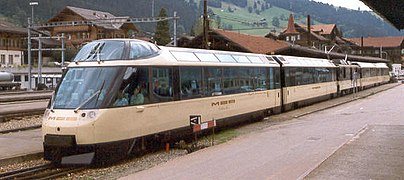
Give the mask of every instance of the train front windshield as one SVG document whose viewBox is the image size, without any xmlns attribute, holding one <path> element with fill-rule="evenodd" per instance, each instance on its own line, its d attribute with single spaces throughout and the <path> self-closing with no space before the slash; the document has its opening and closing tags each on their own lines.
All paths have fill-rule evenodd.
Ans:
<svg viewBox="0 0 404 180">
<path fill-rule="evenodd" d="M 84 68 L 69 68 L 65 76 L 60 83 L 61 83 L 53 98 L 53 102 L 50 103 L 50 108 L 63 109 L 91 109 L 108 107 L 114 99 L 116 97 L 112 96 L 119 88 L 119 86 L 127 68 L 127 67 L 88 67 Z"/>
</svg>

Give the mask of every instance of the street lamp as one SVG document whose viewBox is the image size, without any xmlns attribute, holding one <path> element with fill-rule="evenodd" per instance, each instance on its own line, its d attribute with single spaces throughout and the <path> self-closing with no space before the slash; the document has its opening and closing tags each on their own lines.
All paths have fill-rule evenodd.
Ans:
<svg viewBox="0 0 404 180">
<path fill-rule="evenodd" d="M 32 57 L 31 56 L 31 27 L 34 21 L 34 6 L 36 6 L 40 3 L 36 2 L 30 2 L 29 4 L 31 7 L 31 18 L 32 19 L 28 18 L 28 46 L 27 50 L 28 56 L 28 81 L 29 85 L 28 86 L 28 90 L 32 91 L 31 69 L 32 69 L 31 64 L 32 64 L 31 61 Z"/>
<path fill-rule="evenodd" d="M 36 6 L 40 4 L 37 2 L 30 2 L 29 4 L 31 7 L 31 19 L 32 25 L 34 22 L 34 6 Z"/>
</svg>

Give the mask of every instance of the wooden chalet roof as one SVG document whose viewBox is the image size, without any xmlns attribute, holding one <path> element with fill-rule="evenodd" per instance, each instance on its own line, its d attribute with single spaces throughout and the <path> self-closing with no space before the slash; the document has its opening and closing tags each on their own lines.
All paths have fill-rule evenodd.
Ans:
<svg viewBox="0 0 404 180">
<path fill-rule="evenodd" d="M 212 32 L 240 46 L 252 53 L 269 54 L 273 52 L 276 52 L 282 49 L 288 48 L 289 44 L 285 42 L 281 41 L 279 41 L 268 38 L 243 34 L 235 32 L 222 30 L 218 29 L 213 29 Z"/>
<path fill-rule="evenodd" d="M 312 31 L 310 32 L 311 36 L 320 41 L 328 41 L 328 39 L 315 32 Z M 301 33 L 306 32 L 307 32 L 307 26 L 303 25 L 295 24 L 294 23 L 296 31 Z M 282 35 L 286 35 L 288 34 L 282 33 L 280 34 Z M 284 32 L 288 31 L 286 30 L 282 31 Z"/>
<path fill-rule="evenodd" d="M 404 38 L 404 36 L 398 36 L 396 37 L 375 37 L 363 38 L 363 46 L 366 47 L 399 47 L 403 44 Z M 359 46 L 361 46 L 361 38 L 351 38 L 347 40 L 349 40 Z"/>
<path fill-rule="evenodd" d="M 317 25 L 312 25 L 311 28 L 313 32 L 318 32 L 322 35 L 327 35 L 332 34 L 333 30 L 336 28 L 336 24 L 319 24 Z"/>
<path fill-rule="evenodd" d="M 298 34 L 297 30 L 296 30 L 294 21 L 293 16 L 294 15 L 290 14 L 288 22 L 288 26 L 287 29 L 282 33 L 287 34 Z"/>
<path fill-rule="evenodd" d="M 17 34 L 21 34 L 26 35 L 28 31 L 26 28 L 19 27 L 9 22 L 3 21 L 0 20 L 0 32 L 11 33 Z"/>
<path fill-rule="evenodd" d="M 112 24 L 104 23 L 97 23 L 97 20 L 103 20 L 115 18 L 129 18 L 129 16 L 119 17 L 115 16 L 112 14 L 108 12 L 101 11 L 88 9 L 80 8 L 78 7 L 66 6 L 63 10 L 49 20 L 48 22 L 68 21 L 77 20 L 83 20 L 94 21 L 94 25 L 95 24 L 106 29 L 120 29 L 126 24 L 132 24 L 133 27 L 137 30 L 133 24 L 131 23 L 120 23 Z M 78 17 L 73 17 L 75 13 Z"/>
</svg>

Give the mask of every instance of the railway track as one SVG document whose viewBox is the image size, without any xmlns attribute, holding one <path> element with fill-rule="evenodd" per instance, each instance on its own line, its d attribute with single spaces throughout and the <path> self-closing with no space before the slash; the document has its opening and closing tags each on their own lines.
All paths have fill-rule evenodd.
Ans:
<svg viewBox="0 0 404 180">
<path fill-rule="evenodd" d="M 70 167 L 58 168 L 51 164 L 44 164 L 46 165 L 42 165 L 28 168 L 24 169 L 7 172 L 0 174 L 0 180 L 7 180 L 11 179 L 18 180 L 34 179 L 38 180 L 53 179 L 60 177 L 66 176 L 70 173 L 81 171 L 85 169 L 85 167 Z"/>
<path fill-rule="evenodd" d="M 0 96 L 7 95 L 14 95 L 29 94 L 47 93 L 51 93 L 53 92 L 52 90 L 36 91 L 25 91 L 19 90 L 21 91 L 0 91 Z"/>
<path fill-rule="evenodd" d="M 14 118 L 18 118 L 20 117 L 36 115 L 43 114 L 46 108 L 47 102 L 50 100 L 46 99 L 41 99 L 43 100 L 31 100 L 12 102 L 0 102 L 0 122 L 5 122 Z"/>
<path fill-rule="evenodd" d="M 24 101 L 43 100 L 48 100 L 51 98 L 52 94 L 51 92 L 39 92 L 37 93 L 30 93 L 12 94 L 0 94 L 0 103 L 4 103 L 17 102 Z"/>
</svg>

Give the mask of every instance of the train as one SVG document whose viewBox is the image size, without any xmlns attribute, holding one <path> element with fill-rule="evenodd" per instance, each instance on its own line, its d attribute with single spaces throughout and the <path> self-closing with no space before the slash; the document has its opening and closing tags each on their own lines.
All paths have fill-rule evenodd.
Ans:
<svg viewBox="0 0 404 180">
<path fill-rule="evenodd" d="M 44 159 L 60 164 L 84 164 L 101 163 L 118 160 L 162 142 L 171 142 L 176 139 L 191 136 L 198 125 L 221 127 L 233 125 L 242 122 L 261 119 L 269 115 L 279 113 L 324 100 L 389 82 L 388 66 L 384 63 L 351 62 L 347 59 L 333 60 L 314 58 L 196 49 L 158 46 L 144 41 L 131 39 L 104 39 L 91 42 L 82 47 L 75 57 L 73 62 L 69 64 L 48 105 L 43 117 L 42 128 Z"/>
<path fill-rule="evenodd" d="M 14 74 L 9 72 L 4 71 L 0 71 L 0 90 L 5 90 L 20 89 L 21 83 L 15 82 L 14 79 Z"/>
</svg>

